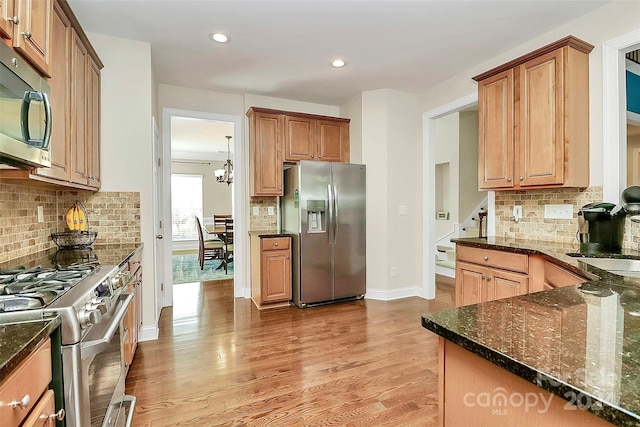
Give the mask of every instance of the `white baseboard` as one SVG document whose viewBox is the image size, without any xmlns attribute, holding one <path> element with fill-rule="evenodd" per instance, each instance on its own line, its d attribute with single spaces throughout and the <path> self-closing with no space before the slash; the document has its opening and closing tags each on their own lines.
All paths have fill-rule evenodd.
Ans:
<svg viewBox="0 0 640 427">
<path fill-rule="evenodd" d="M 143 327 L 140 332 L 139 337 L 139 342 L 158 340 L 159 331 L 159 328 L 156 326 L 158 325 L 155 325 L 151 326 Z"/>
<path fill-rule="evenodd" d="M 419 296 L 419 288 L 415 287 L 409 288 L 402 288 L 390 290 L 374 290 L 368 289 L 365 295 L 365 299 L 370 299 L 377 300 L 388 301 L 410 297 Z"/>
</svg>

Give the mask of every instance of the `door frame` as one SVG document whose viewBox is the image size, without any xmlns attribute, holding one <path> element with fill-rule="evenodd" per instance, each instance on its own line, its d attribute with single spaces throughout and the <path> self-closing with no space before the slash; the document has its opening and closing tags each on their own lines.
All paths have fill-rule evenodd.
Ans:
<svg viewBox="0 0 640 427">
<path fill-rule="evenodd" d="M 250 298 L 250 289 L 246 286 L 248 282 L 249 256 L 248 250 L 249 244 L 247 216 L 249 201 L 247 179 L 245 172 L 247 167 L 247 154 L 243 144 L 242 125 L 242 117 L 238 116 L 197 111 L 168 108 L 163 108 L 162 113 L 163 140 L 162 159 L 163 165 L 170 164 L 171 156 L 171 117 L 183 117 L 219 121 L 234 122 L 234 140 L 239 142 L 234 147 L 233 157 L 234 171 L 234 177 L 232 199 L 232 208 L 236 233 L 234 241 L 234 297 Z M 170 232 L 166 232 L 167 236 L 164 241 L 165 288 L 163 306 L 171 306 L 173 302 L 172 253 Z M 171 167 L 163 167 L 164 202 L 163 207 L 165 225 L 171 218 Z"/>
<path fill-rule="evenodd" d="M 620 196 L 626 185 L 627 170 L 626 163 L 626 147 L 627 143 L 626 126 L 626 92 L 625 73 L 626 67 L 625 54 L 640 45 L 640 29 L 606 41 L 602 45 L 603 112 L 603 130 L 602 148 L 603 170 L 603 201 L 619 204 Z M 610 167 L 616 164 L 620 167 Z"/>
<path fill-rule="evenodd" d="M 422 170 L 423 194 L 423 214 L 422 219 L 423 223 L 422 246 L 422 274 L 423 280 L 420 292 L 421 297 L 429 299 L 435 299 L 436 251 L 436 235 L 435 231 L 436 219 L 435 192 L 436 136 L 436 119 L 465 109 L 478 104 L 478 93 L 476 91 L 468 95 L 436 108 L 423 113 L 423 166 Z M 489 190 L 488 198 L 487 235 L 495 235 L 494 207 L 495 192 Z"/>
</svg>

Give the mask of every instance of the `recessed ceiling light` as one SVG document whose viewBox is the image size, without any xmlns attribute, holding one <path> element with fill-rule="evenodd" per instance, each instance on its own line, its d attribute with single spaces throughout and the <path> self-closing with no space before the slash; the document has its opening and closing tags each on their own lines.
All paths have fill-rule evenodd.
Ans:
<svg viewBox="0 0 640 427">
<path fill-rule="evenodd" d="M 229 39 L 225 34 L 221 33 L 212 33 L 211 35 L 210 33 L 210 38 L 214 41 L 220 43 L 228 43 L 229 41 Z"/>
<path fill-rule="evenodd" d="M 337 59 L 332 62 L 332 66 L 336 68 L 340 68 L 345 66 L 345 62 L 344 61 L 340 59 Z"/>
</svg>

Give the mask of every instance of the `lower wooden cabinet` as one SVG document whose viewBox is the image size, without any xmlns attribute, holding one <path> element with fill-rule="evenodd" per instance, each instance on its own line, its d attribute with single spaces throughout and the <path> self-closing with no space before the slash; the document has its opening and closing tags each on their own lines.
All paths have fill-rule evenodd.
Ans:
<svg viewBox="0 0 640 427">
<path fill-rule="evenodd" d="M 529 291 L 528 262 L 527 255 L 504 252 L 495 250 L 458 246 L 456 252 L 457 256 L 456 265 L 456 306 L 462 306 L 525 294 Z"/>
<path fill-rule="evenodd" d="M 291 238 L 287 236 L 267 237 L 260 237 L 251 235 L 251 268 L 252 300 L 259 309 L 283 306 L 288 305 L 292 295 L 291 244 Z"/>
<path fill-rule="evenodd" d="M 122 354 L 123 363 L 128 371 L 133 361 L 139 340 L 139 335 L 141 327 L 141 294 L 142 274 L 141 261 L 142 251 L 138 251 L 129 262 L 130 279 L 125 292 L 132 294 L 134 297 L 122 321 L 122 337 L 121 337 L 123 349 Z"/>
<path fill-rule="evenodd" d="M 579 284 L 591 279 L 580 275 L 561 266 L 540 255 L 529 255 L 505 251 L 465 246 L 458 244 L 456 251 L 456 307 L 473 304 L 566 286 Z"/>
<path fill-rule="evenodd" d="M 30 415 L 25 421 L 22 427 L 55 427 L 57 418 L 65 416 L 63 411 L 56 413 L 55 406 L 55 396 L 53 390 L 47 390 L 43 396 L 35 407 Z"/>
<path fill-rule="evenodd" d="M 39 421 L 39 415 L 30 416 L 36 412 L 49 411 L 48 415 L 55 413 L 55 405 L 53 397 L 53 391 L 47 390 L 52 379 L 51 339 L 47 339 L 11 372 L 0 384 L 0 402 L 4 402 L 0 407 L 0 424 L 4 427 L 33 426 L 47 426 L 56 424 L 49 424 Z M 43 400 L 49 397 L 52 399 L 50 405 Z"/>
</svg>

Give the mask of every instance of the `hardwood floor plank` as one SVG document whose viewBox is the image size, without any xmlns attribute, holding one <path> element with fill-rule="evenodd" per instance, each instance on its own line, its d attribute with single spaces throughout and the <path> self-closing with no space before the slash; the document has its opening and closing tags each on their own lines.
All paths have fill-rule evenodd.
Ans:
<svg viewBox="0 0 640 427">
<path fill-rule="evenodd" d="M 233 297 L 233 280 L 175 285 L 174 307 L 164 308 L 159 322 L 160 332 L 158 340 L 140 343 L 127 378 L 127 393 L 135 395 L 138 400 L 133 426 L 386 426 L 436 426 L 438 413 L 438 361 L 437 338 L 420 326 L 420 317 L 423 313 L 453 307 L 453 287 L 438 283 L 436 300 L 409 298 L 393 301 L 363 300 L 306 309 L 290 307 L 258 311 L 249 300 Z"/>
</svg>

